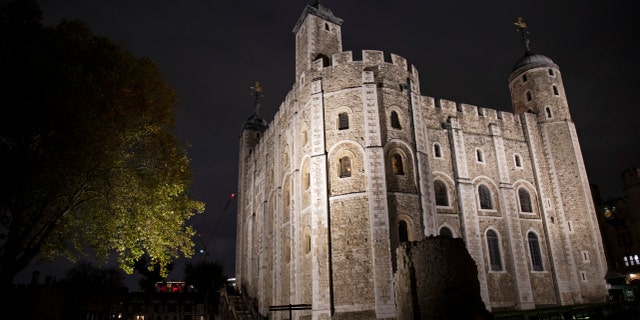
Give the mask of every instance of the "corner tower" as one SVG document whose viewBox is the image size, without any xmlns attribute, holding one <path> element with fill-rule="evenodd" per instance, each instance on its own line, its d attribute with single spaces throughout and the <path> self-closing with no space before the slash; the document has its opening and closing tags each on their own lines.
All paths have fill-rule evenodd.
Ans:
<svg viewBox="0 0 640 320">
<path fill-rule="evenodd" d="M 332 55 L 338 53 L 342 52 L 342 48 L 341 27 L 343 20 L 334 16 L 331 10 L 321 4 L 319 0 L 312 5 L 307 5 L 298 20 L 293 30 L 295 35 L 296 51 L 296 79 L 300 80 L 300 75 L 310 68 L 311 63 L 316 60 L 322 59 L 325 66 L 329 64 Z"/>
<path fill-rule="evenodd" d="M 525 55 L 515 63 L 509 81 L 514 113 L 519 116 L 523 129 L 524 137 L 527 142 L 535 177 L 534 181 L 538 193 L 545 233 L 549 240 L 549 246 L 551 269 L 556 285 L 556 299 L 562 305 L 578 304 L 603 301 L 606 294 L 604 279 L 606 272 L 606 262 L 594 205 L 575 125 L 572 121 L 559 68 L 551 59 L 543 55 L 533 53 L 530 48 L 527 27 L 520 17 L 515 24 L 522 36 L 525 47 Z"/>
</svg>

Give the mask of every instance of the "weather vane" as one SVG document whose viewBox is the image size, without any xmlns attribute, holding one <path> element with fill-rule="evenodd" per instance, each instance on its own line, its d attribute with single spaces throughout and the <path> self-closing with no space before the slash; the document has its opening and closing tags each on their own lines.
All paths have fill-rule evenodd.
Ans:
<svg viewBox="0 0 640 320">
<path fill-rule="evenodd" d="M 256 116 L 260 115 L 259 114 L 260 103 L 259 100 L 263 95 L 264 90 L 263 88 L 257 80 L 252 88 L 251 86 L 250 88 L 253 92 L 251 93 L 254 97 L 254 111 Z"/>
<path fill-rule="evenodd" d="M 529 43 L 530 43 L 529 37 L 529 33 L 528 31 L 526 22 L 524 21 L 522 17 L 518 17 L 517 21 L 513 24 L 516 26 L 516 30 L 521 33 L 525 47 L 526 52 L 529 53 L 530 51 L 530 47 Z"/>
</svg>

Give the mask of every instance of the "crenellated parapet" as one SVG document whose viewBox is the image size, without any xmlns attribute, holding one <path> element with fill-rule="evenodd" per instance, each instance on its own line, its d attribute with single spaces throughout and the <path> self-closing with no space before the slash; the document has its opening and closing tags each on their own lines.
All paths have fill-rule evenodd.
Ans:
<svg viewBox="0 0 640 320">
<path fill-rule="evenodd" d="M 408 63 L 407 59 L 397 54 L 391 53 L 387 57 L 383 51 L 373 50 L 362 50 L 362 60 L 353 60 L 353 51 L 348 51 L 335 54 L 331 56 L 330 63 L 328 66 L 326 61 L 320 58 L 312 62 L 312 70 L 316 71 L 320 71 L 325 68 L 349 65 L 355 62 L 360 62 L 366 65 L 375 65 L 387 63 L 398 67 L 407 72 L 414 77 L 418 78 L 418 71 L 416 67 Z"/>
</svg>

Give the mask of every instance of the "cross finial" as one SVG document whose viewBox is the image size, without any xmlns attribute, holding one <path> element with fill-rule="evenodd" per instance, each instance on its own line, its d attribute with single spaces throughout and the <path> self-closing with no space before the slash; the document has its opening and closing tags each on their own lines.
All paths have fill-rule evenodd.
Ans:
<svg viewBox="0 0 640 320">
<path fill-rule="evenodd" d="M 529 33 L 528 31 L 526 22 L 524 21 L 522 17 L 518 17 L 517 21 L 513 24 L 516 26 L 516 31 L 520 32 L 523 38 L 523 42 L 525 45 L 525 49 L 526 53 L 530 53 L 530 46 Z"/>
<path fill-rule="evenodd" d="M 257 80 L 252 88 L 251 86 L 250 88 L 252 91 L 251 93 L 254 97 L 254 112 L 257 117 L 259 114 L 260 103 L 259 100 L 263 95 L 264 90 L 263 88 Z"/>
</svg>

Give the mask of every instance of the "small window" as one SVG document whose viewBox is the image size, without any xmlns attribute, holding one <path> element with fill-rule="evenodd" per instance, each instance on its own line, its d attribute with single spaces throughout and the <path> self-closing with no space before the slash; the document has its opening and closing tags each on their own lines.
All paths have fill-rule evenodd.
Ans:
<svg viewBox="0 0 640 320">
<path fill-rule="evenodd" d="M 310 231 L 309 227 L 305 227 L 304 232 L 303 247 L 304 253 L 309 253 L 311 250 L 311 240 Z"/>
<path fill-rule="evenodd" d="M 433 146 L 434 157 L 436 158 L 440 158 L 442 157 L 441 148 L 439 144 L 435 143 Z"/>
<path fill-rule="evenodd" d="M 532 97 L 530 92 L 528 90 L 526 93 L 526 100 L 527 102 L 532 100 Z"/>
<path fill-rule="evenodd" d="M 340 130 L 344 130 L 349 128 L 349 117 L 347 113 L 345 112 L 341 113 L 340 113 L 338 117 L 338 129 Z"/>
<path fill-rule="evenodd" d="M 478 186 L 478 193 L 480 204 L 481 209 L 493 209 L 491 193 L 488 187 L 482 184 Z"/>
<path fill-rule="evenodd" d="M 554 75 L 554 70 L 552 69 L 548 69 L 548 72 L 549 76 L 554 76 L 555 74 Z"/>
<path fill-rule="evenodd" d="M 482 150 L 478 149 L 476 149 L 476 156 L 477 162 L 481 162 L 480 163 L 484 162 Z"/>
<path fill-rule="evenodd" d="M 351 162 L 349 156 L 345 156 L 339 159 L 339 169 L 340 175 L 338 175 L 342 178 L 347 177 L 351 177 Z"/>
<path fill-rule="evenodd" d="M 516 167 L 521 168 L 522 166 L 520 155 L 516 155 L 518 154 L 514 155 L 514 159 L 515 165 Z"/>
<path fill-rule="evenodd" d="M 486 236 L 487 244 L 489 252 L 490 268 L 491 271 L 501 271 L 503 270 L 502 266 L 499 240 L 497 234 L 494 230 L 488 230 Z"/>
<path fill-rule="evenodd" d="M 447 227 L 442 227 L 440 230 L 439 235 L 446 238 L 453 238 L 453 234 L 451 230 Z"/>
<path fill-rule="evenodd" d="M 554 95 L 559 96 L 559 94 L 558 87 L 555 85 L 552 86 L 554 94 Z"/>
<path fill-rule="evenodd" d="M 439 206 L 447 206 L 449 205 L 448 198 L 447 188 L 444 182 L 443 182 L 439 180 L 435 180 L 434 183 L 434 189 L 436 205 Z"/>
<path fill-rule="evenodd" d="M 545 109 L 547 117 L 548 118 L 552 118 L 552 112 L 550 107 L 546 107 Z"/>
<path fill-rule="evenodd" d="M 396 111 L 392 111 L 390 117 L 391 124 L 392 128 L 398 129 L 402 129 L 401 128 L 399 117 L 397 112 Z"/>
<path fill-rule="evenodd" d="M 305 128 L 302 133 L 302 144 L 303 146 L 307 144 L 308 140 L 308 133 L 306 129 L 307 128 Z"/>
<path fill-rule="evenodd" d="M 392 172 L 396 175 L 404 175 L 403 164 L 402 156 L 401 155 L 396 153 L 392 155 L 391 160 L 392 168 Z"/>
<path fill-rule="evenodd" d="M 588 263 L 586 262 L 590 262 L 589 255 L 588 251 L 584 251 L 580 252 L 582 253 L 583 262 Z"/>
<path fill-rule="evenodd" d="M 531 259 L 531 263 L 533 271 L 543 271 L 543 266 L 541 254 L 540 247 L 537 235 L 533 232 L 529 232 L 527 237 Z"/>
<path fill-rule="evenodd" d="M 522 75 L 522 80 L 523 82 L 527 82 L 528 78 L 527 80 L 527 75 L 525 74 Z"/>
<path fill-rule="evenodd" d="M 328 23 L 325 23 L 325 29 L 326 31 L 330 31 L 330 27 Z"/>
<path fill-rule="evenodd" d="M 587 281 L 587 277 L 586 272 L 582 271 L 580 271 L 581 276 L 581 280 L 583 281 Z"/>
<path fill-rule="evenodd" d="M 310 186 L 310 173 L 307 168 L 306 170 L 305 168 L 305 172 L 303 174 L 303 184 L 304 190 L 309 190 Z"/>
<path fill-rule="evenodd" d="M 407 222 L 403 220 L 400 220 L 398 223 L 398 232 L 399 242 L 408 242 L 409 240 L 408 233 L 408 229 Z"/>
<path fill-rule="evenodd" d="M 525 212 L 529 213 L 533 212 L 532 207 L 530 195 L 529 195 L 528 191 L 523 188 L 519 188 L 518 190 L 518 194 L 520 203 L 520 206 L 521 212 Z"/>
</svg>

